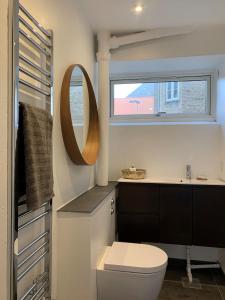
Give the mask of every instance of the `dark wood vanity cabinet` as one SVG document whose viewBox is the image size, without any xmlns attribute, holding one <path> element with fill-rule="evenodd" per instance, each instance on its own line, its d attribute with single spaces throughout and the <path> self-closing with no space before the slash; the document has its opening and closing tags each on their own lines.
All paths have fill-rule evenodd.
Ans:
<svg viewBox="0 0 225 300">
<path fill-rule="evenodd" d="M 147 214 L 159 214 L 159 186 L 154 184 L 142 184 L 124 183 L 126 184 L 121 183 L 119 186 L 119 196 L 117 208 L 120 213 Z"/>
<path fill-rule="evenodd" d="M 160 242 L 167 243 L 186 245 L 192 245 L 192 189 L 190 186 L 178 185 L 162 185 L 160 188 Z"/>
<path fill-rule="evenodd" d="M 117 203 L 117 218 L 118 238 L 120 241 L 135 242 L 142 242 L 148 241 L 159 242 L 159 186 L 152 184 L 133 184 L 128 183 L 124 184 L 122 182 L 119 186 L 119 191 Z"/>
<path fill-rule="evenodd" d="M 193 244 L 201 246 L 225 247 L 225 188 L 222 186 L 195 186 L 193 189 Z"/>
<path fill-rule="evenodd" d="M 175 184 L 162 184 L 120 183 L 117 204 L 117 223 L 118 237 L 119 241 L 134 242 L 156 242 L 185 245 L 194 245 L 225 248 L 225 186 L 198 185 L 198 186 Z"/>
<path fill-rule="evenodd" d="M 143 214 L 124 214 L 118 213 L 117 216 L 117 221 L 118 237 L 119 241 L 128 242 L 149 242 L 147 241 L 158 242 L 159 240 L 159 217 L 155 215 Z"/>
</svg>

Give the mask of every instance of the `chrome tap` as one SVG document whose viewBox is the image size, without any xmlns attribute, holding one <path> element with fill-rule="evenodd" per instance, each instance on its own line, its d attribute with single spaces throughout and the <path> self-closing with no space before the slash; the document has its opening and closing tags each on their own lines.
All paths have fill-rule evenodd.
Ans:
<svg viewBox="0 0 225 300">
<path fill-rule="evenodd" d="M 189 181 L 192 177 L 191 164 L 187 164 L 186 167 L 186 179 L 189 179 Z"/>
</svg>

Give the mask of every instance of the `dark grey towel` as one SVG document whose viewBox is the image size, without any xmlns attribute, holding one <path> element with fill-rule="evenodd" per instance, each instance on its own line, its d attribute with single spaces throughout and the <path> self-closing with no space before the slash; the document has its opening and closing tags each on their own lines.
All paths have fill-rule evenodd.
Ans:
<svg viewBox="0 0 225 300">
<path fill-rule="evenodd" d="M 20 125 L 18 138 L 24 140 L 20 142 L 20 157 L 17 158 L 20 160 L 19 172 L 17 172 L 17 176 L 23 175 L 24 171 L 25 179 L 25 183 L 26 203 L 29 209 L 34 210 L 40 207 L 44 203 L 52 199 L 54 195 L 53 188 L 53 179 L 52 156 L 52 125 L 53 123 L 51 114 L 44 110 L 22 103 L 20 103 Z M 21 166 L 21 162 L 25 164 L 24 168 Z M 21 191 L 19 195 L 23 194 Z"/>
</svg>

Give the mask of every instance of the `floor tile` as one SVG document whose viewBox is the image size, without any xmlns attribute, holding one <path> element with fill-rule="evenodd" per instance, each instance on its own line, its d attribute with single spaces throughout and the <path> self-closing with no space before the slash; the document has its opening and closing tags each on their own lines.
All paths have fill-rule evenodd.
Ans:
<svg viewBox="0 0 225 300">
<path fill-rule="evenodd" d="M 165 281 L 164 283 L 159 297 L 158 300 L 221 300 L 221 296 L 219 291 L 217 287 L 215 286 L 211 286 L 207 285 L 202 288 L 201 290 L 195 289 L 183 288 L 180 282 L 171 282 Z"/>
<path fill-rule="evenodd" d="M 211 271 L 212 275 L 214 279 L 214 280 L 218 285 L 225 286 L 225 276 L 221 269 L 214 269 L 212 270 Z"/>
<path fill-rule="evenodd" d="M 186 262 L 182 260 L 181 261 L 177 260 L 169 260 L 169 262 L 165 278 L 165 280 L 174 281 L 179 281 L 183 280 L 180 278 L 184 277 L 187 277 L 186 266 Z M 192 270 L 193 279 L 194 278 L 199 279 L 202 285 L 203 284 L 207 284 L 212 285 L 216 284 L 216 276 L 217 278 L 218 283 L 221 283 L 223 277 L 225 281 L 225 276 L 222 276 L 221 273 L 215 273 L 215 277 L 209 269 L 200 269 L 198 270 Z"/>
<path fill-rule="evenodd" d="M 194 286 L 186 287 L 182 285 L 182 277 L 187 277 L 186 270 L 186 261 L 182 260 L 178 260 L 170 259 L 162 289 L 160 294 L 158 300 L 225 300 L 225 276 L 221 269 L 204 269 L 192 270 L 193 279 L 194 278 L 198 279 L 200 283 L 200 288 L 194 288 Z M 196 262 L 197 264 L 201 264 L 201 262 Z"/>
<path fill-rule="evenodd" d="M 179 270 L 167 270 L 165 277 L 165 280 L 172 281 L 181 281 L 181 278 L 186 276 L 186 271 L 184 270 L 177 269 Z"/>
<path fill-rule="evenodd" d="M 192 277 L 192 282 L 190 282 L 188 277 L 182 277 L 182 286 L 185 288 L 200 289 L 202 289 L 202 285 L 199 279 L 193 278 Z"/>
<path fill-rule="evenodd" d="M 216 283 L 214 278 L 210 270 L 211 269 L 202 269 L 198 270 L 192 270 L 192 274 L 193 278 L 198 278 L 200 280 L 201 284 L 215 285 Z"/>
<path fill-rule="evenodd" d="M 186 263 L 184 260 L 170 259 L 169 260 L 167 270 L 165 278 L 165 280 L 174 281 L 181 281 L 181 278 L 186 276 Z"/>
<path fill-rule="evenodd" d="M 225 300 L 225 286 L 224 285 L 220 286 L 222 285 L 218 285 L 218 288 L 221 295 L 222 300 Z"/>
</svg>

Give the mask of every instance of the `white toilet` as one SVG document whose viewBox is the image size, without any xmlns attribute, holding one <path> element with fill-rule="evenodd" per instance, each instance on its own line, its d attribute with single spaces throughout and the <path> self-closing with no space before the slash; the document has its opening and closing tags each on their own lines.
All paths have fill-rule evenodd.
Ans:
<svg viewBox="0 0 225 300">
<path fill-rule="evenodd" d="M 166 270 L 168 258 L 166 253 L 162 250 L 154 246 L 143 244 L 139 244 L 114 242 L 112 246 L 107 248 L 97 268 L 97 280 L 98 300 L 156 300 L 159 294 L 164 278 Z"/>
</svg>

